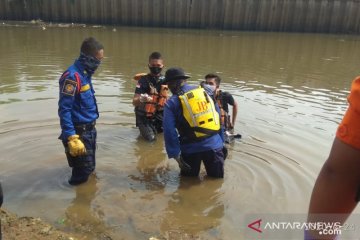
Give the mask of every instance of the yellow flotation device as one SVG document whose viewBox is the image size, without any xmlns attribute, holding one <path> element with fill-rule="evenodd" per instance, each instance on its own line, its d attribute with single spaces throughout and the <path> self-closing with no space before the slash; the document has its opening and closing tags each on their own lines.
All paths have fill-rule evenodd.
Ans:
<svg viewBox="0 0 360 240">
<path fill-rule="evenodd" d="M 219 132 L 220 128 L 220 117 L 216 109 L 213 101 L 203 88 L 199 87 L 183 94 L 179 96 L 183 111 L 183 115 L 186 120 L 195 134 L 196 138 L 201 138 L 213 135 Z"/>
</svg>

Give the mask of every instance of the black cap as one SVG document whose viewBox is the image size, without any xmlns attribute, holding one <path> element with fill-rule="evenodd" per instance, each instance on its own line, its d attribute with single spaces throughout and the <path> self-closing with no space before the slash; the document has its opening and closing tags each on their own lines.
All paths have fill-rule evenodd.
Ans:
<svg viewBox="0 0 360 240">
<path fill-rule="evenodd" d="M 191 77 L 186 75 L 183 69 L 181 68 L 170 68 L 166 71 L 165 76 L 165 82 L 168 82 L 174 80 L 178 80 L 187 79 Z"/>
</svg>

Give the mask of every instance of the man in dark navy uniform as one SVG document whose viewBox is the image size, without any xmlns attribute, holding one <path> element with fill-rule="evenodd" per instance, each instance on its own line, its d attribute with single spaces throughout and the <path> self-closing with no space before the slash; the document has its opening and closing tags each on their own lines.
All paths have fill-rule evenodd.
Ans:
<svg viewBox="0 0 360 240">
<path fill-rule="evenodd" d="M 165 74 L 165 81 L 173 95 L 169 99 L 165 104 L 163 125 L 165 145 L 166 151 L 169 158 L 173 158 L 177 161 L 183 176 L 198 176 L 200 171 L 201 162 L 203 162 L 208 176 L 216 178 L 224 178 L 224 168 L 225 152 L 223 131 L 220 121 L 220 109 L 214 102 L 211 97 L 207 94 L 205 89 L 192 86 L 187 84 L 186 79 L 191 78 L 184 73 L 182 68 L 169 68 Z"/>
<path fill-rule="evenodd" d="M 104 56 L 103 46 L 93 38 L 91 37 L 84 40 L 81 46 L 81 52 L 79 58 L 64 72 L 59 81 L 60 92 L 58 106 L 58 114 L 60 118 L 60 123 L 62 131 L 59 138 L 63 143 L 69 166 L 72 167 L 72 175 L 69 180 L 69 184 L 76 185 L 86 182 L 89 176 L 95 169 L 95 161 L 96 139 L 97 134 L 95 126 L 95 121 L 99 116 L 97 104 L 91 79 L 92 76 L 100 64 Z"/>
</svg>

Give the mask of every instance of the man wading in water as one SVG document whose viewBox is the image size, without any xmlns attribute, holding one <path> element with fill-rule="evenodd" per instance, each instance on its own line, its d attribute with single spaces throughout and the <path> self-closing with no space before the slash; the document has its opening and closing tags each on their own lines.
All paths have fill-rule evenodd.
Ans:
<svg viewBox="0 0 360 240">
<path fill-rule="evenodd" d="M 59 139 L 61 139 L 65 148 L 65 151 L 69 166 L 72 167 L 72 175 L 68 183 L 72 185 L 77 185 L 87 181 L 89 176 L 95 169 L 95 156 L 97 132 L 95 126 L 96 120 L 99 116 L 98 107 L 97 105 L 92 82 L 92 76 L 100 64 L 104 56 L 103 46 L 97 41 L 91 37 L 83 41 L 80 51 L 80 55 L 73 65 L 64 72 L 59 81 L 59 93 L 58 114 L 60 119 L 60 123 L 62 131 Z"/>
</svg>

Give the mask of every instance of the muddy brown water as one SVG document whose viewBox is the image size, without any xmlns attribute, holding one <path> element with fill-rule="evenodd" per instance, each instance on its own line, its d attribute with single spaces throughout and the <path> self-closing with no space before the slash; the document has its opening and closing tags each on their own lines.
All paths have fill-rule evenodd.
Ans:
<svg viewBox="0 0 360 240">
<path fill-rule="evenodd" d="M 86 239 L 146 239 L 152 236 L 183 239 L 191 238 L 210 239 L 243 239 L 247 226 L 245 216 L 253 213 L 264 214 L 275 213 L 298 214 L 306 213 L 310 194 L 316 177 L 329 152 L 336 128 L 347 106 L 346 99 L 352 79 L 359 74 L 360 36 L 219 31 L 88 26 L 84 27 L 56 26 L 42 28 L 36 25 L 5 23 L 0 28 L 0 165 L 0 179 L 3 183 L 5 198 L 4 207 L 18 214 L 40 217 L 66 231 L 82 233 Z M 209 72 L 217 72 L 223 79 L 222 88 L 232 94 L 240 106 L 235 128 L 243 137 L 229 146 L 229 157 L 226 161 L 224 180 L 207 179 L 203 170 L 200 179 L 182 179 L 175 161 L 166 159 L 162 134 L 155 143 L 148 143 L 139 138 L 131 102 L 135 85 L 132 75 L 147 71 L 147 57 L 154 49 L 163 53 L 166 67 L 181 66 L 192 76 L 189 83 L 196 84 Z M 93 79 L 100 112 L 98 123 L 98 144 L 96 176 L 80 187 L 71 187 L 66 183 L 70 174 L 61 143 L 57 138 L 60 132 L 57 108 L 59 75 L 78 57 L 80 43 L 86 36 L 94 36 L 104 44 L 106 57 Z"/>
</svg>

